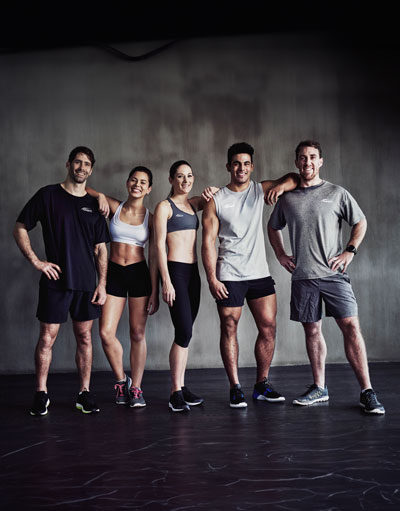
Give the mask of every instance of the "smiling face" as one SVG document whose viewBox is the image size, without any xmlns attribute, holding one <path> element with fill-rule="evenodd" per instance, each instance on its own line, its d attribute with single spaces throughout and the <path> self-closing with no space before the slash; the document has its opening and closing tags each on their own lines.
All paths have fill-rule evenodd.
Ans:
<svg viewBox="0 0 400 511">
<path fill-rule="evenodd" d="M 296 159 L 295 164 L 298 169 L 300 173 L 301 184 L 304 186 L 311 186 L 319 183 L 321 180 L 319 176 L 319 171 L 323 164 L 323 158 L 321 158 L 318 148 L 310 146 L 305 146 L 300 148 Z"/>
<path fill-rule="evenodd" d="M 151 189 L 149 178 L 146 172 L 136 171 L 129 177 L 126 184 L 129 195 L 133 198 L 139 198 L 144 196 L 150 193 Z"/>
<path fill-rule="evenodd" d="M 191 191 L 194 181 L 194 176 L 192 170 L 190 166 L 186 164 L 181 164 L 176 170 L 172 179 L 170 176 L 169 180 L 173 188 L 174 194 L 180 194 L 184 193 L 187 194 Z"/>
<path fill-rule="evenodd" d="M 249 182 L 251 174 L 254 170 L 254 166 L 250 155 L 246 153 L 241 153 L 233 156 L 230 163 L 226 165 L 228 171 L 231 175 L 231 183 L 237 185 L 243 185 Z"/>
<path fill-rule="evenodd" d="M 81 184 L 86 182 L 92 172 L 92 164 L 90 160 L 86 154 L 82 153 L 77 153 L 75 157 L 71 162 L 67 162 L 66 166 L 68 170 L 68 174 L 71 181 L 77 184 Z"/>
</svg>

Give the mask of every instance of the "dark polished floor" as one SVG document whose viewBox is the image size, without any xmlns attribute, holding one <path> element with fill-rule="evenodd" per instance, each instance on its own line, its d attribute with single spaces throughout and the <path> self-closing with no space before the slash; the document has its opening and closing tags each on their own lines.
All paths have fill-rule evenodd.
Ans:
<svg viewBox="0 0 400 511">
<path fill-rule="evenodd" d="M 5 510 L 161 510 L 241 510 L 400 510 L 400 408 L 398 398 L 400 375 L 400 363 L 377 363 L 370 366 L 374 386 L 387 411 L 386 416 L 366 416 L 358 406 L 358 389 L 352 372 L 347 365 L 329 365 L 326 373 L 331 401 L 310 407 L 295 407 L 290 402 L 311 382 L 308 366 L 272 368 L 271 378 L 277 388 L 286 395 L 286 404 L 276 404 L 250 401 L 255 369 L 241 369 L 241 380 L 249 405 L 247 409 L 230 409 L 228 405 L 228 389 L 224 370 L 188 370 L 187 385 L 204 396 L 205 404 L 184 414 L 170 412 L 167 406 L 170 373 L 166 371 L 146 371 L 143 387 L 148 405 L 144 410 L 114 405 L 111 373 L 93 373 L 92 383 L 101 409 L 99 415 L 84 415 L 75 408 L 76 374 L 54 374 L 49 377 L 50 408 L 48 416 L 41 418 L 32 417 L 28 414 L 33 392 L 34 376 L 1 376 L 1 405 L 0 470 L 1 492 L 0 509 Z"/>
</svg>

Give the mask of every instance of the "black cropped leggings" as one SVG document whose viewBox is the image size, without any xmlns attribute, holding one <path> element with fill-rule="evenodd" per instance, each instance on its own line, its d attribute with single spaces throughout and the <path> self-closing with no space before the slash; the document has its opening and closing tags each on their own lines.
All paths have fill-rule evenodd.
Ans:
<svg viewBox="0 0 400 511">
<path fill-rule="evenodd" d="M 192 264 L 170 261 L 168 261 L 168 268 L 172 284 L 174 286 L 176 297 L 170 310 L 171 317 L 175 330 L 175 335 L 174 342 L 182 347 L 187 348 L 192 336 L 192 328 L 199 309 L 200 299 L 200 279 L 197 262 Z"/>
</svg>

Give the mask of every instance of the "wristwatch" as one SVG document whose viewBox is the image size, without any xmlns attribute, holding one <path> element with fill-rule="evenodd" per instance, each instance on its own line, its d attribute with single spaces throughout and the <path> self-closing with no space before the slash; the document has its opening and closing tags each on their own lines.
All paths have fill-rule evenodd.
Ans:
<svg viewBox="0 0 400 511">
<path fill-rule="evenodd" d="M 346 251 L 349 252 L 353 253 L 355 256 L 357 253 L 357 248 L 353 245 L 349 245 L 346 247 Z"/>
</svg>

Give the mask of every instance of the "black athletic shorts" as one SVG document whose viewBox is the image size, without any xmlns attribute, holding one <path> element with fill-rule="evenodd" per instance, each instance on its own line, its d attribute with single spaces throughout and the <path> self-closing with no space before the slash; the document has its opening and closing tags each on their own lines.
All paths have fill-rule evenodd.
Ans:
<svg viewBox="0 0 400 511">
<path fill-rule="evenodd" d="M 107 294 L 120 297 L 139 297 L 150 296 L 152 289 L 149 269 L 145 260 L 125 266 L 120 265 L 109 260 L 108 264 L 107 281 L 106 288 Z"/>
<path fill-rule="evenodd" d="M 73 321 L 87 321 L 99 318 L 101 314 L 101 307 L 91 303 L 94 292 L 70 290 L 58 290 L 41 285 L 39 288 L 39 299 L 36 317 L 42 322 L 55 324 L 66 323 L 68 316 L 68 311 Z"/>
<path fill-rule="evenodd" d="M 217 306 L 228 307 L 243 307 L 245 297 L 247 301 L 275 294 L 275 283 L 271 276 L 263 278 L 244 281 L 223 281 L 223 283 L 227 289 L 229 294 L 227 299 L 216 300 Z"/>
</svg>

